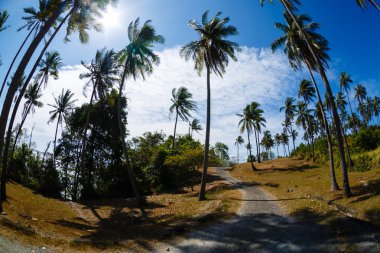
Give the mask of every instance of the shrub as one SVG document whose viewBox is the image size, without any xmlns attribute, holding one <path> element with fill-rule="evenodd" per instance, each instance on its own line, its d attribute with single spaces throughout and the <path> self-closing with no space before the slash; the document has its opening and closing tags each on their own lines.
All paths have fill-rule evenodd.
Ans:
<svg viewBox="0 0 380 253">
<path fill-rule="evenodd" d="M 370 170 L 372 166 L 371 165 L 371 158 L 366 154 L 360 156 L 354 160 L 354 165 L 352 169 L 352 171 L 361 172 L 365 172 Z"/>
<path fill-rule="evenodd" d="M 354 147 L 359 151 L 364 151 L 373 150 L 377 148 L 379 146 L 380 142 L 380 129 L 377 127 L 372 126 L 365 129 L 361 129 L 359 133 L 354 137 Z"/>
</svg>

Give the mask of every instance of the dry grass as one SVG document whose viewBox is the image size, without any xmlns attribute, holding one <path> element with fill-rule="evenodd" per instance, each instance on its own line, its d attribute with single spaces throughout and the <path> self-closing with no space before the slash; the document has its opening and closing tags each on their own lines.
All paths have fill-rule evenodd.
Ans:
<svg viewBox="0 0 380 253">
<path fill-rule="evenodd" d="M 148 196 L 148 203 L 143 210 L 137 207 L 132 199 L 95 200 L 78 203 L 66 202 L 47 198 L 35 193 L 15 183 L 9 183 L 8 188 L 9 198 L 4 207 L 8 214 L 1 219 L 0 233 L 9 237 L 31 245 L 45 246 L 59 252 L 81 251 L 86 252 L 115 252 L 125 250 L 126 248 L 138 251 L 142 249 L 149 250 L 155 242 L 183 233 L 219 218 L 226 218 L 236 213 L 241 203 L 233 200 L 241 198 L 240 192 L 225 185 L 215 177 L 211 177 L 212 179 L 207 188 L 207 201 L 197 201 L 198 187 L 193 191 L 186 187 L 179 192 Z"/>
<path fill-rule="evenodd" d="M 344 199 L 341 191 L 335 192 L 331 192 L 329 170 L 328 166 L 322 167 L 306 161 L 294 158 L 281 158 L 275 160 L 257 164 L 259 171 L 253 173 L 249 164 L 242 164 L 235 166 L 232 170 L 232 175 L 246 182 L 253 182 L 259 185 L 281 199 L 284 206 L 290 213 L 297 213 L 306 208 L 320 214 L 326 214 L 330 212 L 332 207 L 327 204 L 328 202 L 333 203 L 343 210 L 348 212 L 361 219 L 370 221 L 380 225 L 380 169 L 379 167 L 366 172 L 349 172 L 350 185 L 352 186 L 353 197 Z M 341 175 L 340 170 L 336 169 L 337 178 L 339 185 L 341 182 Z"/>
</svg>

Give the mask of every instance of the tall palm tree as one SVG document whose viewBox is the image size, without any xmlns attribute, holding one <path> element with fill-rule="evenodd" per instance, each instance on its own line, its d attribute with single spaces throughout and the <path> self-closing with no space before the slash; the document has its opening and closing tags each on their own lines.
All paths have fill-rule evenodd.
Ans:
<svg viewBox="0 0 380 253">
<path fill-rule="evenodd" d="M 239 116 L 241 118 L 238 124 L 238 125 L 240 128 L 240 133 L 243 134 L 246 130 L 247 134 L 247 138 L 248 142 L 247 144 L 247 148 L 249 151 L 249 157 L 252 158 L 252 153 L 251 148 L 252 148 L 250 140 L 250 133 L 252 133 L 254 129 L 254 123 L 252 115 L 251 107 L 252 106 L 248 104 L 244 109 L 243 112 L 243 114 L 237 114 L 237 116 Z M 253 171 L 257 170 L 257 169 L 254 165 L 252 159 L 250 159 L 251 167 Z M 249 146 L 249 150 L 248 148 Z"/>
<path fill-rule="evenodd" d="M 121 116 L 121 105 L 122 95 L 125 81 L 128 77 L 132 77 L 135 81 L 140 75 L 145 81 L 145 76 L 153 73 L 153 65 L 158 65 L 160 61 L 158 56 L 152 50 L 153 46 L 157 43 L 161 44 L 164 43 L 164 39 L 161 35 L 157 35 L 155 30 L 150 20 L 146 21 L 140 28 L 140 21 L 138 17 L 135 21 L 129 24 L 128 31 L 129 44 L 122 50 L 118 54 L 119 63 L 123 66 L 123 72 L 119 88 L 118 109 L 118 113 L 120 136 L 123 147 L 123 152 L 127 167 L 132 188 L 136 198 L 140 205 L 145 202 L 139 193 L 134 178 L 134 173 L 129 158 L 127 146 L 125 142 L 124 129 Z"/>
<path fill-rule="evenodd" d="M 261 141 L 261 145 L 265 148 L 268 155 L 268 158 L 271 159 L 271 154 L 270 156 L 271 150 L 271 149 L 274 145 L 274 141 L 270 132 L 270 131 L 267 130 L 263 132 L 263 137 Z"/>
<path fill-rule="evenodd" d="M 315 96 L 316 98 L 315 91 L 315 90 L 311 82 L 308 80 L 303 79 L 300 84 L 298 92 L 298 98 L 303 98 L 304 102 L 308 104 L 314 101 Z"/>
<path fill-rule="evenodd" d="M 342 72 L 340 76 L 340 79 L 339 86 L 342 92 L 343 90 L 347 93 L 346 94 L 348 101 L 349 106 L 351 115 L 353 114 L 353 112 L 350 99 L 349 92 L 350 88 L 350 84 L 353 82 L 350 76 L 347 72 Z M 356 134 L 356 131 L 357 127 L 354 127 L 354 134 Z M 355 122 L 354 123 L 355 125 Z"/>
<path fill-rule="evenodd" d="M 241 162 L 240 161 L 239 156 L 239 146 L 244 143 L 244 138 L 243 140 L 242 136 L 238 136 L 235 141 L 235 145 L 237 146 L 237 163 Z"/>
<path fill-rule="evenodd" d="M 189 121 L 189 134 L 192 138 L 193 134 L 193 131 L 198 132 L 196 133 L 200 133 L 197 131 L 202 131 L 203 129 L 201 125 L 200 126 L 200 121 L 198 119 L 194 119 L 191 121 Z"/>
<path fill-rule="evenodd" d="M 303 101 L 301 101 L 297 103 L 296 116 L 297 116 L 295 122 L 298 127 L 301 126 L 307 134 L 306 137 L 307 143 L 308 141 L 308 146 L 310 145 L 309 141 L 309 137 L 313 138 L 312 137 L 312 132 L 310 129 L 312 117 L 311 115 L 312 111 L 311 109 L 308 109 L 307 103 Z M 313 153 L 312 156 L 313 157 L 314 157 Z M 311 143 L 312 145 L 314 144 L 312 143 Z"/>
<path fill-rule="evenodd" d="M 279 152 L 278 148 L 281 143 L 281 135 L 277 133 L 276 134 L 274 137 L 274 142 L 276 146 L 277 150 L 277 157 L 279 157 Z"/>
<path fill-rule="evenodd" d="M 358 101 L 358 110 L 360 114 L 362 117 L 364 124 L 364 126 L 366 126 L 365 115 L 366 114 L 365 111 L 364 100 L 365 100 L 367 96 L 367 92 L 365 87 L 361 84 L 356 84 L 358 85 L 354 88 L 355 92 L 355 96 L 354 96 Z"/>
<path fill-rule="evenodd" d="M 285 158 L 287 156 L 286 153 L 286 146 L 289 145 L 289 137 L 286 131 L 283 131 L 280 136 L 281 136 L 281 143 L 283 144 L 284 154 Z"/>
<path fill-rule="evenodd" d="M 179 116 L 183 121 L 188 121 L 189 117 L 191 117 L 190 111 L 196 110 L 196 102 L 192 100 L 192 95 L 188 90 L 186 87 L 181 87 L 177 90 L 175 87 L 172 91 L 172 96 L 171 100 L 172 104 L 169 110 L 171 114 L 175 112 L 175 122 L 172 148 L 174 151 L 175 143 L 176 131 L 178 119 Z"/>
<path fill-rule="evenodd" d="M 378 117 L 377 118 L 377 125 L 379 125 L 379 121 L 380 109 L 380 98 L 376 96 L 375 96 L 373 100 L 373 108 L 374 116 Z"/>
<path fill-rule="evenodd" d="M 287 97 L 285 101 L 285 105 L 284 106 L 280 108 L 280 112 L 284 111 L 285 113 L 285 124 L 286 126 L 289 130 L 289 132 L 292 132 L 292 127 L 294 115 L 296 109 L 295 100 L 293 97 Z M 293 143 L 293 151 L 295 148 L 295 141 L 296 140 L 292 139 Z"/>
<path fill-rule="evenodd" d="M 261 128 L 264 127 L 265 127 L 266 119 L 262 116 L 263 110 L 262 111 L 259 107 L 259 104 L 255 102 L 254 101 L 251 105 L 251 111 L 254 123 L 254 127 L 256 140 L 257 154 L 257 159 L 259 163 L 261 162 L 260 155 L 260 138 Z"/>
<path fill-rule="evenodd" d="M 68 120 L 68 117 L 74 107 L 74 103 L 78 100 L 73 100 L 74 93 L 73 93 L 69 90 L 64 91 L 64 89 L 62 89 L 62 93 L 57 97 L 59 98 L 54 97 L 55 103 L 56 104 L 47 104 L 52 107 L 54 109 L 49 112 L 51 115 L 48 122 L 49 123 L 53 122 L 57 119 L 56 129 L 55 133 L 54 142 L 53 155 L 54 167 L 55 165 L 55 154 L 58 128 L 60 124 L 62 129 L 62 124 Z"/>
<path fill-rule="evenodd" d="M 117 62 L 115 58 L 116 54 L 113 50 L 108 50 L 104 48 L 97 51 L 95 57 L 90 64 L 86 64 L 82 61 L 82 65 L 89 71 L 84 73 L 80 74 L 79 79 L 90 79 L 85 85 L 84 90 L 91 86 L 92 90 L 89 104 L 85 124 L 83 130 L 82 155 L 82 159 L 84 157 L 84 153 L 86 148 L 87 136 L 87 131 L 90 119 L 91 112 L 94 100 L 98 98 L 104 100 L 110 90 L 114 84 L 118 79 L 117 75 L 119 70 L 118 67 Z"/>
<path fill-rule="evenodd" d="M 329 152 L 330 166 L 331 186 L 332 190 L 338 190 L 339 188 L 336 182 L 334 166 L 334 161 L 331 135 L 327 118 L 323 105 L 322 99 L 312 71 L 318 71 L 321 75 L 329 96 L 333 96 L 330 88 L 328 80 L 325 74 L 324 70 L 328 65 L 329 56 L 326 52 L 328 49 L 328 43 L 326 39 L 315 31 L 321 26 L 317 23 L 311 22 L 311 18 L 306 15 L 295 16 L 289 2 L 287 3 L 281 0 L 286 10 L 284 16 L 287 24 L 276 23 L 276 27 L 282 31 L 285 34 L 272 43 L 272 50 L 275 50 L 284 44 L 284 51 L 288 58 L 291 67 L 296 71 L 302 67 L 302 63 L 304 63 L 308 70 L 316 92 L 318 100 L 318 105 L 321 106 L 320 111 L 322 115 L 323 124 L 326 132 Z M 344 149 L 342 143 L 342 135 L 338 136 L 338 142 L 343 174 L 343 179 L 345 187 L 345 194 L 350 195 L 347 170 L 344 155 Z M 340 125 L 338 113 L 333 113 L 334 123 Z"/>
<path fill-rule="evenodd" d="M 10 155 L 11 159 L 9 167 L 7 167 L 7 163 L 4 163 L 4 182 L 6 181 L 6 177 L 12 167 L 13 161 L 13 156 L 16 146 L 17 141 L 22 131 L 22 128 L 26 120 L 26 119 L 30 112 L 35 113 L 35 108 L 37 107 L 39 108 L 43 106 L 43 103 L 38 100 L 42 97 L 42 94 L 39 88 L 39 84 L 40 83 L 36 82 L 29 86 L 24 96 L 26 100 L 24 104 L 24 106 L 22 114 L 22 118 L 21 122 L 18 126 L 18 130 L 14 139 L 13 144 L 12 150 Z M 4 183 L 4 189 L 0 189 L 3 191 L 3 195 L 1 195 L 4 201 L 6 198 L 6 188 Z"/>
<path fill-rule="evenodd" d="M 236 61 L 235 51 L 239 50 L 238 44 L 227 40 L 229 36 L 238 34 L 237 30 L 234 26 L 226 24 L 231 20 L 228 18 L 221 18 L 221 12 L 218 12 L 215 17 L 210 20 L 208 18 L 209 11 L 207 11 L 203 14 L 201 24 L 192 19 L 189 23 L 190 28 L 196 31 L 199 35 L 199 39 L 191 42 L 181 48 L 180 54 L 187 60 L 192 59 L 195 63 L 195 68 L 200 76 L 204 68 L 206 68 L 207 80 L 207 115 L 206 126 L 205 149 L 201 187 L 199 195 L 199 200 L 204 200 L 208 165 L 210 131 L 211 107 L 211 99 L 210 76 L 212 72 L 218 76 L 222 77 L 225 72 L 229 59 Z"/>
</svg>

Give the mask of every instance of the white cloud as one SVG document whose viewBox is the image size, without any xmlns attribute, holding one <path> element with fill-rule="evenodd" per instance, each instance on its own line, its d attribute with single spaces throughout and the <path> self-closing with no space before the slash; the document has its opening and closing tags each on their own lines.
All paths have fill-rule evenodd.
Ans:
<svg viewBox="0 0 380 253">
<path fill-rule="evenodd" d="M 271 49 L 244 48 L 238 54 L 239 62 L 231 62 L 223 78 L 213 75 L 211 79 L 212 105 L 211 144 L 220 141 L 229 145 L 231 156 L 236 156 L 235 139 L 240 134 L 237 126 L 238 118 L 235 114 L 241 112 L 247 103 L 254 101 L 260 102 L 265 112 L 264 116 L 267 120 L 267 128 L 273 133 L 282 131 L 281 122 L 284 116 L 278 112 L 286 96 L 295 96 L 295 87 L 299 82 L 300 76 L 291 70 L 285 57 L 281 54 L 272 54 Z M 194 69 L 193 62 L 187 62 L 179 56 L 179 46 L 158 53 L 161 58 L 161 65 L 155 68 L 155 72 L 145 80 L 127 80 L 125 90 L 129 100 L 129 107 L 128 128 L 132 136 L 137 136 L 147 131 L 162 130 L 168 135 L 173 133 L 174 117 L 169 118 L 169 113 L 171 90 L 185 85 L 193 95 L 194 100 L 198 102 L 199 110 L 192 115 L 199 119 L 205 129 L 206 101 L 206 79 L 205 74 L 199 77 Z M 83 67 L 79 66 L 65 66 L 60 72 L 60 80 L 52 79 L 44 93 L 43 101 L 45 106 L 37 111 L 35 115 L 27 120 L 26 127 L 30 129 L 35 124 L 34 140 L 39 150 L 43 150 L 47 142 L 54 139 L 55 124 L 47 124 L 50 108 L 46 105 L 54 102 L 52 93 L 57 97 L 63 88 L 73 90 L 78 105 L 89 100 L 83 96 L 83 88 L 85 81 L 78 78 L 80 73 L 84 72 Z M 179 122 L 178 132 L 182 134 L 187 133 L 188 125 L 184 122 Z M 203 142 L 205 136 L 203 131 L 201 135 L 195 134 Z M 241 157 L 245 157 L 246 151 L 241 147 Z"/>
</svg>

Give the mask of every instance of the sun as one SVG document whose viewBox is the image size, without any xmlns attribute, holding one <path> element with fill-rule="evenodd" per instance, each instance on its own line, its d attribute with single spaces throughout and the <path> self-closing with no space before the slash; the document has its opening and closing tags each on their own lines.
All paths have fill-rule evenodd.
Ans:
<svg viewBox="0 0 380 253">
<path fill-rule="evenodd" d="M 111 29 L 120 26 L 120 13 L 117 9 L 110 6 L 108 6 L 108 7 L 105 11 L 101 13 L 102 15 L 102 16 L 99 20 L 100 23 L 104 26 L 105 30 L 109 31 Z"/>
</svg>

